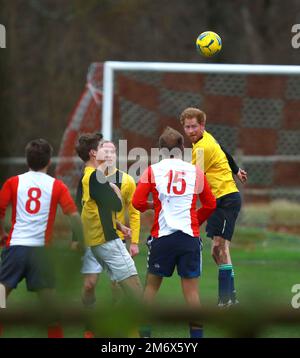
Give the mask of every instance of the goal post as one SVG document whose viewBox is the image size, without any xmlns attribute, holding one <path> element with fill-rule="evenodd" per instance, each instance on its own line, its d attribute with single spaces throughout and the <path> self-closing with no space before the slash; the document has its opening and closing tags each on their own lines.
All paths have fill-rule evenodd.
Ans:
<svg viewBox="0 0 300 358">
<path fill-rule="evenodd" d="M 103 72 L 103 90 L 102 123 L 102 132 L 104 137 L 110 140 L 112 139 L 113 123 L 112 124 L 113 112 L 114 82 L 114 75 L 115 71 L 140 71 L 163 72 L 213 73 L 216 74 L 236 74 L 275 75 L 300 75 L 300 66 L 290 65 L 261 65 L 239 64 L 207 64 L 185 63 L 153 62 L 132 62 L 108 61 L 104 63 Z"/>
<path fill-rule="evenodd" d="M 127 140 L 129 152 L 132 148 L 141 147 L 148 151 L 157 146 L 159 135 L 166 126 L 170 126 L 182 132 L 182 128 L 179 121 L 179 115 L 184 108 L 192 106 L 201 108 L 207 115 L 207 128 L 232 155 L 239 153 L 240 162 L 249 172 L 249 180 L 245 190 L 245 198 L 251 201 L 281 199 L 300 200 L 300 183 L 300 66 L 264 65 L 180 63 L 146 62 L 129 62 L 109 61 L 104 63 L 92 63 L 88 70 L 86 86 L 70 117 L 63 139 L 59 155 L 62 160 L 58 162 L 56 172 L 70 187 L 75 187 L 81 171 L 80 162 L 76 161 L 75 144 L 81 133 L 101 131 L 105 139 L 117 141 L 123 139 Z M 73 159 L 68 163 L 67 158 Z"/>
</svg>

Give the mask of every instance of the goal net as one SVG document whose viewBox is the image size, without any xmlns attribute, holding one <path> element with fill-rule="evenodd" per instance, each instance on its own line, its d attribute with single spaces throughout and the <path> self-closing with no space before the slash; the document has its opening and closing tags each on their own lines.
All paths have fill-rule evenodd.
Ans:
<svg viewBox="0 0 300 358">
<path fill-rule="evenodd" d="M 299 118 L 300 108 L 300 69 L 296 66 L 218 65 L 151 63 L 135 63 L 111 62 L 103 82 L 103 63 L 93 63 L 88 70 L 86 86 L 72 113 L 62 141 L 56 173 L 72 187 L 77 185 L 82 164 L 76 159 L 75 145 L 79 135 L 86 132 L 103 131 L 104 136 L 114 140 L 124 139 L 128 140 L 128 151 L 135 147 L 142 147 L 149 151 L 151 147 L 156 147 L 159 135 L 166 126 L 170 126 L 182 132 L 178 117 L 184 108 L 194 106 L 203 109 L 207 115 L 207 129 L 229 152 L 235 156 L 240 165 L 249 172 L 249 181 L 243 194 L 248 201 L 269 200 L 282 198 L 300 200 L 300 122 Z"/>
</svg>

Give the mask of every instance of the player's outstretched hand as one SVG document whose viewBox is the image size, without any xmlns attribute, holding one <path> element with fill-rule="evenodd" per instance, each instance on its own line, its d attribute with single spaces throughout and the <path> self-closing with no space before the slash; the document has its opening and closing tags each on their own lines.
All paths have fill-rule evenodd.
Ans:
<svg viewBox="0 0 300 358">
<path fill-rule="evenodd" d="M 247 172 L 244 170 L 240 168 L 237 174 L 237 176 L 241 183 L 244 183 L 242 184 L 246 183 L 247 179 Z"/>
<path fill-rule="evenodd" d="M 132 230 L 128 227 L 120 223 L 119 223 L 118 227 L 120 231 L 121 231 L 124 236 L 125 239 L 131 239 L 132 234 Z"/>
<path fill-rule="evenodd" d="M 129 252 L 132 258 L 133 257 L 135 256 L 138 255 L 139 251 L 139 248 L 137 244 L 130 244 L 129 251 Z"/>
</svg>

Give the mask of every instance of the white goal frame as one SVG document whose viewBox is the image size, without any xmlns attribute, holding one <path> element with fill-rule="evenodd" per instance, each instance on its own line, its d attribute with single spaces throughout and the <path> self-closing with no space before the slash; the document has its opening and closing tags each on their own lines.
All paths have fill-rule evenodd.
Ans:
<svg viewBox="0 0 300 358">
<path fill-rule="evenodd" d="M 292 65 L 269 65 L 235 64 L 213 64 L 191 63 L 180 63 L 158 62 L 132 62 L 109 61 L 104 62 L 103 73 L 103 95 L 102 118 L 102 133 L 104 137 L 109 140 L 112 140 L 113 123 L 114 75 L 115 71 L 144 71 L 167 72 L 175 72 L 206 73 L 239 74 L 273 75 L 300 75 L 300 66 Z"/>
</svg>

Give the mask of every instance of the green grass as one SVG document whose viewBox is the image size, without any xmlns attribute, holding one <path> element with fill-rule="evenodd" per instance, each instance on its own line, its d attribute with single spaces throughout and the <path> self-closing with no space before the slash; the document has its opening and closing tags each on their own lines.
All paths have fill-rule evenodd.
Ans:
<svg viewBox="0 0 300 358">
<path fill-rule="evenodd" d="M 231 250 L 235 271 L 238 296 L 242 307 L 249 310 L 253 310 L 253 315 L 259 315 L 260 309 L 266 309 L 273 305 L 282 308 L 291 308 L 291 287 L 295 284 L 300 282 L 300 238 L 296 236 L 282 233 L 275 233 L 260 229 L 238 227 Z M 56 256 L 58 279 L 57 289 L 59 297 L 66 303 L 80 303 L 80 295 L 82 280 L 79 272 L 81 263 L 77 255 L 65 249 L 60 249 Z M 199 285 L 203 307 L 216 304 L 217 298 L 217 269 L 210 255 L 210 240 L 205 238 L 203 254 L 203 274 Z M 179 277 L 175 273 L 172 278 L 165 279 L 157 298 L 157 304 L 183 304 Z M 12 293 L 8 303 L 8 309 L 12 310 L 33 305 L 38 302 L 34 294 L 26 291 L 25 284 L 21 283 L 16 291 Z M 153 337 L 188 337 L 188 327 L 184 324 L 178 325 L 153 325 Z M 45 337 L 45 330 L 39 327 L 25 326 L 10 326 L 5 329 L 4 337 Z M 260 337 L 300 337 L 300 323 L 299 326 L 277 326 L 267 327 L 260 333 Z M 108 278 L 102 273 L 97 290 L 97 297 L 99 302 L 109 303 L 111 299 L 111 293 Z M 135 259 L 142 282 L 144 282 L 146 273 L 146 259 L 147 251 L 145 245 L 141 244 L 141 254 Z M 205 337 L 228 337 L 229 332 L 216 325 L 206 324 L 205 329 Z M 82 337 L 83 325 L 76 326 L 66 326 L 65 333 L 67 337 Z"/>
</svg>

